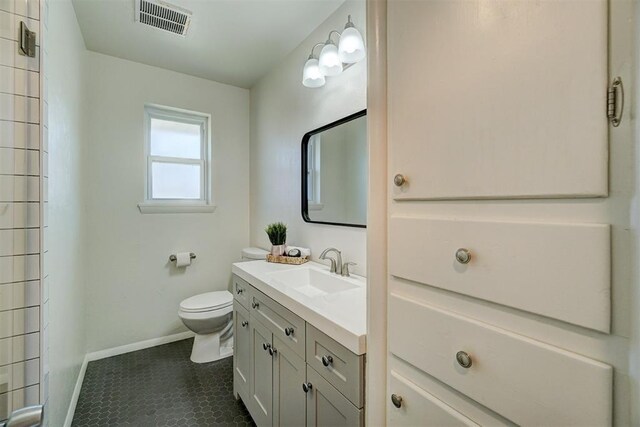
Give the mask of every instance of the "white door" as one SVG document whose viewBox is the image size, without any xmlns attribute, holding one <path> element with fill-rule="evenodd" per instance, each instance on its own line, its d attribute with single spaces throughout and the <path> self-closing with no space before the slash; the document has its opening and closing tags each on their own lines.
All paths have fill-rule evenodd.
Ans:
<svg viewBox="0 0 640 427">
<path fill-rule="evenodd" d="M 606 0 L 565 1 L 489 0 L 432 0 L 428 1 L 390 0 L 388 8 L 388 94 L 390 173 L 404 175 L 406 184 L 394 188 L 394 199 L 506 198 L 606 196 L 608 191 L 608 127 L 606 115 L 608 17 Z"/>
</svg>

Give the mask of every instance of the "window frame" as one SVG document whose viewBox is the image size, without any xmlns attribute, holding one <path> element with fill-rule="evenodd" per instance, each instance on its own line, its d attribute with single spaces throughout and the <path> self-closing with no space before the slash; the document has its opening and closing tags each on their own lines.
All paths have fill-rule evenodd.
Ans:
<svg viewBox="0 0 640 427">
<path fill-rule="evenodd" d="M 204 113 L 154 104 L 146 104 L 144 108 L 144 146 L 145 168 L 145 188 L 144 201 L 138 205 L 141 213 L 166 213 L 213 212 L 215 208 L 212 196 L 212 157 L 211 128 L 211 115 Z M 201 159 L 193 159 L 151 155 L 151 119 L 158 119 L 183 123 L 200 125 L 201 139 L 200 147 L 201 153 Z M 152 198 L 153 183 L 152 168 L 153 163 L 165 163 L 187 165 L 200 165 L 200 197 L 196 199 L 156 199 Z"/>
</svg>

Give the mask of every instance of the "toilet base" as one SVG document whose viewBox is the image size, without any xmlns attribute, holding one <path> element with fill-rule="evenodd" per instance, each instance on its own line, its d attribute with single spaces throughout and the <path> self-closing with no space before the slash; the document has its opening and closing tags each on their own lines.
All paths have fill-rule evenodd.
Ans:
<svg viewBox="0 0 640 427">
<path fill-rule="evenodd" d="M 195 337 L 190 360 L 195 363 L 206 363 L 211 362 L 232 356 L 233 352 L 233 337 L 230 337 L 226 340 L 220 343 L 220 332 L 207 334 L 196 334 Z"/>
</svg>

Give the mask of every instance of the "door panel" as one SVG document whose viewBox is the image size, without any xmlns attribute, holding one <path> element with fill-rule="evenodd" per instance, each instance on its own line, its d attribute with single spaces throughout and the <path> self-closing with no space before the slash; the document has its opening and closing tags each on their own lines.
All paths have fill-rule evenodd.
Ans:
<svg viewBox="0 0 640 427">
<path fill-rule="evenodd" d="M 273 400 L 273 364 L 272 357 L 267 350 L 263 349 L 265 344 L 271 345 L 272 336 L 271 332 L 258 322 L 252 316 L 250 324 L 252 355 L 251 374 L 252 380 L 250 404 L 250 412 L 255 422 L 259 427 L 272 426 Z"/>
<path fill-rule="evenodd" d="M 539 1 L 433 0 L 429 1 L 389 1 L 388 6 L 388 118 L 391 174 L 403 174 L 408 183 L 393 189 L 393 197 L 398 200 L 465 198 L 513 198 L 582 196 L 606 196 L 608 191 L 608 124 L 606 116 L 608 10 L 606 0 L 572 1 Z"/>
<path fill-rule="evenodd" d="M 364 425 L 363 410 L 355 407 L 352 403 L 330 384 L 312 368 L 307 366 L 307 381 L 312 384 L 312 388 L 307 394 L 307 427 L 355 427 Z"/>
<path fill-rule="evenodd" d="M 240 395 L 246 402 L 250 394 L 251 378 L 251 359 L 252 353 L 251 344 L 252 340 L 249 322 L 249 314 L 247 310 L 242 307 L 238 301 L 234 301 L 234 356 L 233 360 L 234 364 L 234 385 L 236 393 Z"/>
<path fill-rule="evenodd" d="M 306 368 L 305 361 L 279 339 L 274 338 L 273 346 L 277 350 L 273 357 L 274 364 L 273 383 L 273 397 L 274 401 L 273 408 L 274 426 L 300 427 L 305 425 L 305 407 L 306 401 L 304 392 L 301 387 L 306 378 Z"/>
</svg>

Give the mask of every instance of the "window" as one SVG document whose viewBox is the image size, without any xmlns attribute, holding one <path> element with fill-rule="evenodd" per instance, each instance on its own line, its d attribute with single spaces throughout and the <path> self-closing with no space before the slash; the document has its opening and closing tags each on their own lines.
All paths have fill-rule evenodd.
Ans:
<svg viewBox="0 0 640 427">
<path fill-rule="evenodd" d="M 211 212 L 214 208 L 211 203 L 210 186 L 210 132 L 209 115 L 159 106 L 145 106 L 146 192 L 145 202 L 139 205 L 141 212 L 145 213 L 178 212 Z"/>
</svg>

